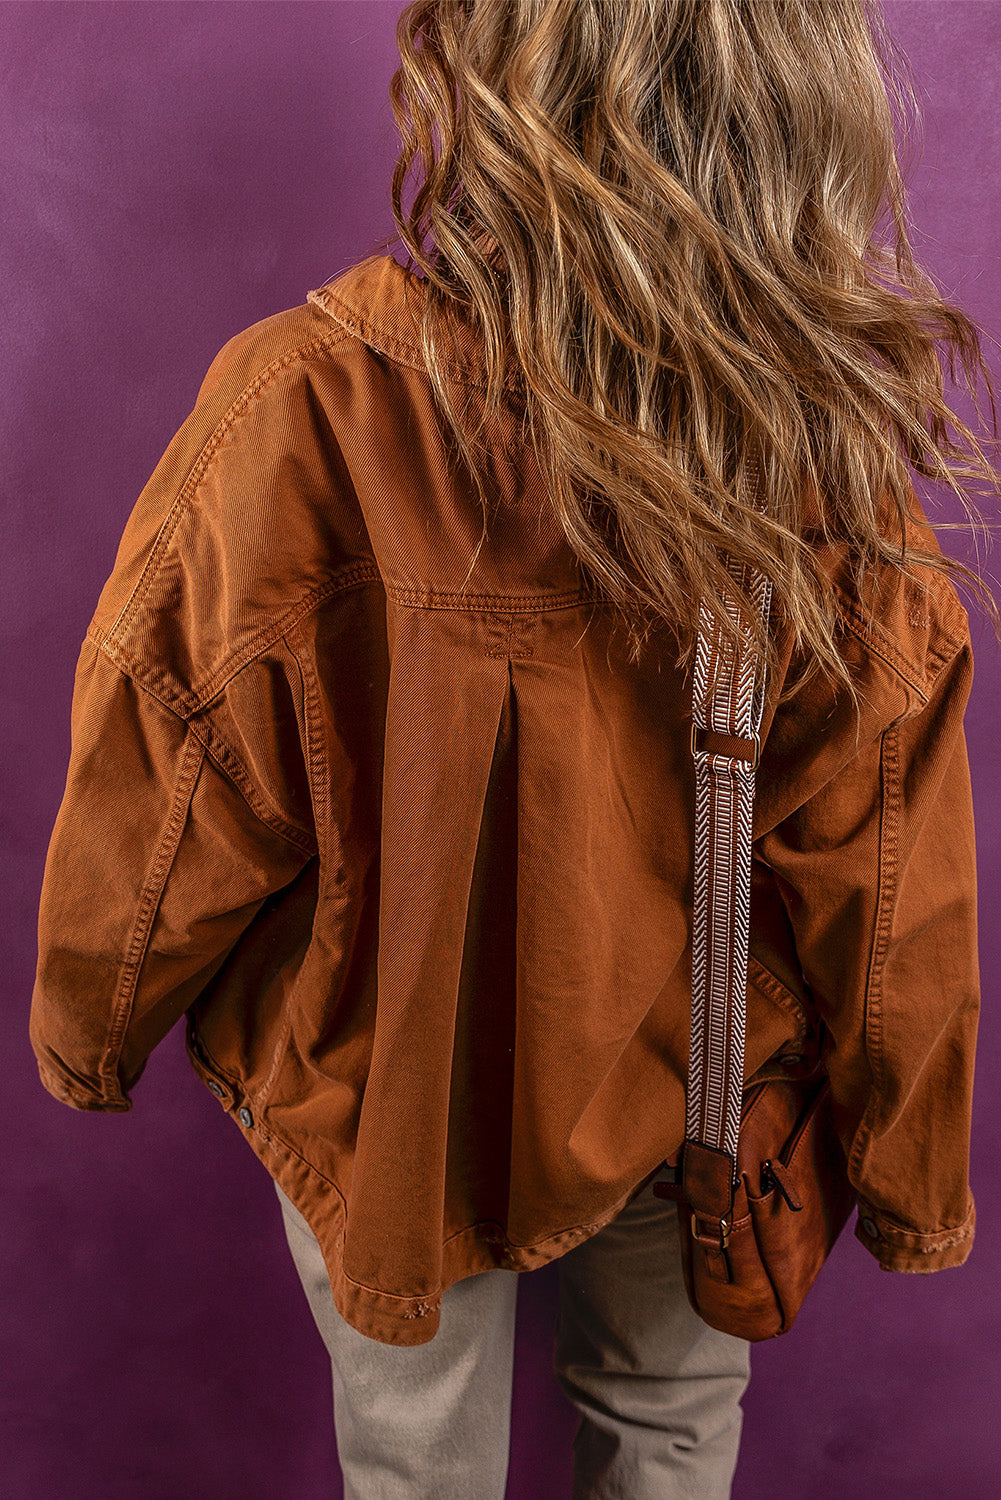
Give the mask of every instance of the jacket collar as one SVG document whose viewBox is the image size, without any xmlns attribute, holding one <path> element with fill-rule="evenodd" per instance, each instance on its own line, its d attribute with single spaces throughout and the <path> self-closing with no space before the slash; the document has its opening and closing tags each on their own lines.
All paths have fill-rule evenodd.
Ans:
<svg viewBox="0 0 1001 1500">
<path fill-rule="evenodd" d="M 424 371 L 426 367 L 421 345 L 420 322 L 429 297 L 429 284 L 417 274 L 406 269 L 391 255 L 374 254 L 341 272 L 318 288 L 309 290 L 305 299 L 370 347 L 405 365 Z M 481 344 L 463 307 L 454 301 L 446 308 L 435 305 L 430 318 L 437 348 L 441 351 L 438 365 L 446 377 L 465 385 L 486 386 L 486 363 Z M 519 372 L 511 365 L 505 380 L 505 389 L 511 389 Z"/>
</svg>

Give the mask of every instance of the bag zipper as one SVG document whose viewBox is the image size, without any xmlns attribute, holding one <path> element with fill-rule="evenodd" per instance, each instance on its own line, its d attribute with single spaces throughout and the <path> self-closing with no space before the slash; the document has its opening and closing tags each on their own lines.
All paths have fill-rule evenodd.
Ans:
<svg viewBox="0 0 1001 1500">
<path fill-rule="evenodd" d="M 762 1184 L 767 1192 L 769 1186 L 776 1186 L 792 1211 L 800 1211 L 803 1207 L 803 1202 L 796 1196 L 791 1184 L 791 1180 L 788 1175 L 788 1168 L 781 1162 L 769 1158 L 762 1162 L 761 1167 Z"/>
<path fill-rule="evenodd" d="M 798 1211 L 804 1207 L 796 1193 L 788 1164 L 791 1159 L 824 1091 L 829 1085 L 829 1077 L 825 1076 L 806 1108 L 798 1125 L 779 1159 L 765 1159 L 761 1165 L 762 1184 L 776 1186 L 791 1210 Z"/>
</svg>

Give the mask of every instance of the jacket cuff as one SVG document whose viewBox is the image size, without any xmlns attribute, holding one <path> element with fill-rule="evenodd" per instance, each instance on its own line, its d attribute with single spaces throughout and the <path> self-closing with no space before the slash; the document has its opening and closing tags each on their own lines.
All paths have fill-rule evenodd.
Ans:
<svg viewBox="0 0 1001 1500">
<path fill-rule="evenodd" d="M 108 1112 L 123 1112 L 132 1109 L 132 1101 L 124 1095 L 114 1098 L 108 1098 L 82 1090 L 72 1084 L 38 1060 L 39 1077 L 44 1087 L 54 1098 L 77 1110 Z"/>
<path fill-rule="evenodd" d="M 877 1260 L 883 1270 L 910 1273 L 930 1273 L 938 1270 L 962 1265 L 969 1255 L 975 1235 L 976 1209 L 971 1196 L 967 1215 L 960 1225 L 926 1233 L 907 1229 L 860 1198 L 858 1205 L 858 1214 L 854 1226 L 854 1235 Z"/>
</svg>

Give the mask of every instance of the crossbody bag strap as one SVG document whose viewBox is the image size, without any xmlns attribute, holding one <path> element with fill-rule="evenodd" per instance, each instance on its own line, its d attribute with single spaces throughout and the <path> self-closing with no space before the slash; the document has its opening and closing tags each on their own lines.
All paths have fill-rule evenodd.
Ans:
<svg viewBox="0 0 1001 1500">
<path fill-rule="evenodd" d="M 716 613 L 703 602 L 700 607 L 694 666 L 691 748 L 695 765 L 695 822 L 692 998 L 683 1172 L 684 1193 L 700 1223 L 697 1231 L 725 1239 L 738 1175 L 736 1162 L 743 1089 L 747 961 L 749 935 L 752 814 L 766 676 L 745 626 L 745 648 L 738 653 L 725 641 Z M 771 599 L 771 580 L 757 570 L 727 559 L 728 572 L 747 590 L 767 630 Z M 756 505 L 762 505 L 757 465 L 751 465 L 750 477 Z M 727 596 L 723 604 L 734 623 L 741 622 L 734 598 Z"/>
</svg>

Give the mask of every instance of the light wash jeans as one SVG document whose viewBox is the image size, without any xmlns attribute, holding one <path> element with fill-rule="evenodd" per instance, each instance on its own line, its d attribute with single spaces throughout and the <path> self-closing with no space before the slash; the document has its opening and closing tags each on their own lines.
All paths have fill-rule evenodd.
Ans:
<svg viewBox="0 0 1001 1500">
<path fill-rule="evenodd" d="M 729 1500 L 744 1416 L 739 1401 L 750 1379 L 749 1342 L 709 1328 L 691 1309 L 684 1290 L 674 1202 L 653 1196 L 654 1172 L 609 1225 L 558 1258 L 559 1296 L 552 1365 L 560 1386 L 581 1415 L 573 1442 L 572 1500 Z M 334 1426 L 346 1500 L 504 1500 L 508 1469 L 517 1277 L 531 1273 L 498 1268 L 462 1279 L 444 1291 L 439 1330 L 429 1343 L 410 1347 L 391 1346 L 360 1334 L 337 1312 L 319 1246 L 304 1219 L 277 1185 L 288 1243 L 313 1316 L 332 1362 Z"/>
</svg>

